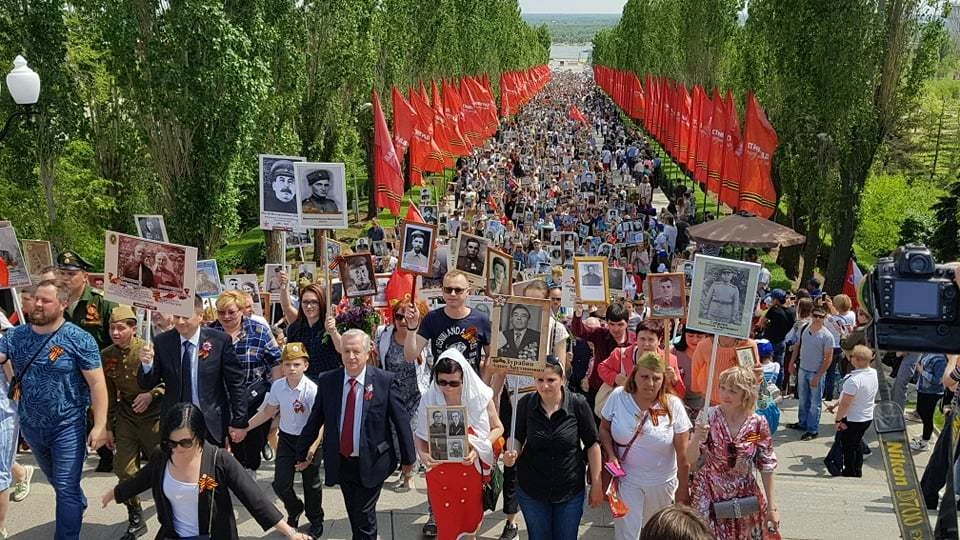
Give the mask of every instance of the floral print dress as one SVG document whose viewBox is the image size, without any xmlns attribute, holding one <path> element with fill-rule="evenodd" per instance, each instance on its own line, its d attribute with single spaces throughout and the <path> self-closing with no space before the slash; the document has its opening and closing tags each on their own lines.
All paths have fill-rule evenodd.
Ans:
<svg viewBox="0 0 960 540">
<path fill-rule="evenodd" d="M 700 447 L 702 463 L 694 475 L 691 485 L 691 504 L 697 512 L 708 520 L 717 540 L 759 540 L 764 538 L 764 517 L 768 508 L 764 493 L 754 472 L 773 472 L 778 465 L 767 420 L 755 413 L 748 416 L 736 435 L 730 434 L 722 409 L 713 406 L 708 413 L 710 433 Z M 758 497 L 760 509 L 758 513 L 737 519 L 716 519 L 712 503 L 751 496 Z"/>
</svg>

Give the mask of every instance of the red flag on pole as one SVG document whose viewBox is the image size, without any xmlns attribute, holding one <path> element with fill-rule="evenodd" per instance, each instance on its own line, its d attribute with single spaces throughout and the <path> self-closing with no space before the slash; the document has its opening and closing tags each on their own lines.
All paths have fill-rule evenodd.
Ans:
<svg viewBox="0 0 960 540">
<path fill-rule="evenodd" d="M 718 90 L 714 87 L 713 96 L 713 112 L 711 126 L 710 148 L 707 163 L 707 188 L 711 193 L 719 194 L 721 187 L 721 176 L 723 165 L 727 117 L 724 102 Z"/>
<path fill-rule="evenodd" d="M 747 110 L 741 173 L 740 177 L 739 208 L 769 219 L 776 210 L 777 195 L 772 176 L 772 158 L 778 145 L 778 138 L 776 132 L 769 122 L 762 108 L 751 90 L 747 97 Z"/>
<path fill-rule="evenodd" d="M 394 86 L 391 92 L 392 96 L 393 118 L 393 138 L 395 149 L 400 156 L 410 147 L 410 143 L 413 137 L 414 127 L 417 121 L 416 112 L 398 89 Z"/>
<path fill-rule="evenodd" d="M 681 83 L 679 96 L 680 134 L 679 132 L 677 162 L 682 166 L 686 166 L 689 153 L 691 129 L 691 114 L 692 102 L 691 97 L 685 85 Z"/>
<path fill-rule="evenodd" d="M 421 213 L 412 200 L 408 201 L 408 206 L 407 211 L 405 217 L 405 221 L 411 223 L 415 223 L 424 224 L 426 223 Z"/>
<path fill-rule="evenodd" d="M 701 93 L 701 106 L 699 118 L 699 127 L 694 177 L 700 184 L 706 184 L 708 176 L 707 169 L 711 145 L 713 114 L 713 104 L 709 97 L 703 89 L 700 89 Z"/>
<path fill-rule="evenodd" d="M 411 181 L 416 185 L 422 185 L 422 173 L 427 172 L 444 172 L 444 156 L 435 139 L 433 123 L 434 111 L 420 93 L 411 89 L 409 93 L 411 105 L 417 114 L 417 119 L 411 149 L 413 171 Z"/>
<path fill-rule="evenodd" d="M 374 169 L 375 203 L 378 208 L 388 208 L 395 217 L 400 215 L 400 201 L 402 197 L 404 184 L 401 167 L 387 125 L 378 93 L 374 89 L 373 93 L 374 117 Z"/>
<path fill-rule="evenodd" d="M 461 127 L 462 109 L 459 92 L 448 82 L 442 80 L 442 88 L 444 111 L 448 132 L 451 136 L 455 152 L 461 156 L 469 155 L 472 149 L 470 142 L 464 134 Z"/>
<path fill-rule="evenodd" d="M 859 293 L 863 275 L 855 260 L 851 258 L 848 262 L 848 267 L 843 287 L 843 293 L 849 296 L 852 302 L 852 308 L 855 313 L 859 306 Z"/>
<path fill-rule="evenodd" d="M 742 138 L 736 106 L 733 99 L 732 91 L 728 90 L 727 98 L 723 108 L 727 116 L 723 160 L 723 166 L 721 172 L 721 186 L 718 198 L 724 204 L 733 209 L 739 209 L 741 159 L 743 152 Z"/>
<path fill-rule="evenodd" d="M 589 125 L 588 121 L 581 111 L 575 105 L 571 105 L 569 111 L 569 117 L 573 120 L 583 123 L 585 125 Z"/>
</svg>

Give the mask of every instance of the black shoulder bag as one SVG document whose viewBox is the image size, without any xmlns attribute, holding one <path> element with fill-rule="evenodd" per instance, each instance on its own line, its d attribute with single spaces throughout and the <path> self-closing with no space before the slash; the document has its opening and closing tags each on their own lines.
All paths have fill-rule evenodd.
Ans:
<svg viewBox="0 0 960 540">
<path fill-rule="evenodd" d="M 15 373 L 9 385 L 7 396 L 11 401 L 19 401 L 22 395 L 22 381 L 29 369 L 42 352 L 53 337 L 59 332 L 63 325 L 62 323 L 59 328 L 53 332 L 46 338 L 38 349 L 24 367 L 20 373 Z"/>
</svg>

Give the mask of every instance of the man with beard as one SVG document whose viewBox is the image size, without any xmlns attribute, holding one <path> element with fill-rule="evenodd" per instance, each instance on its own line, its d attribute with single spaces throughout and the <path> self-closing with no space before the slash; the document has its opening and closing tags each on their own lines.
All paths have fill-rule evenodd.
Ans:
<svg viewBox="0 0 960 540">
<path fill-rule="evenodd" d="M 22 394 L 19 402 L 20 430 L 33 452 L 34 457 L 56 492 L 55 539 L 79 539 L 86 502 L 80 482 L 87 446 L 98 448 L 113 445 L 106 428 L 108 396 L 97 343 L 91 335 L 65 319 L 64 312 L 69 303 L 70 291 L 47 279 L 37 286 L 30 323 L 9 330 L 0 341 L 0 365 L 6 364 L 19 376 Z M 85 437 L 87 412 L 92 408 L 94 420 L 89 436 Z"/>
<path fill-rule="evenodd" d="M 426 235 L 423 231 L 415 230 L 410 233 L 409 245 L 410 249 L 403 254 L 404 268 L 413 271 L 425 273 L 429 271 L 428 262 L 425 251 Z"/>
<path fill-rule="evenodd" d="M 330 175 L 329 171 L 323 169 L 319 169 L 306 174 L 306 179 L 311 191 L 311 196 L 302 201 L 302 209 L 304 213 L 317 214 L 335 214 L 340 212 L 336 202 L 328 197 L 331 185 Z"/>
<path fill-rule="evenodd" d="M 295 197 L 297 188 L 293 170 L 293 164 L 290 160 L 279 159 L 272 164 L 268 178 L 271 182 L 271 190 L 264 189 L 263 198 L 263 211 L 290 214 L 296 214 L 297 210 Z"/>
</svg>

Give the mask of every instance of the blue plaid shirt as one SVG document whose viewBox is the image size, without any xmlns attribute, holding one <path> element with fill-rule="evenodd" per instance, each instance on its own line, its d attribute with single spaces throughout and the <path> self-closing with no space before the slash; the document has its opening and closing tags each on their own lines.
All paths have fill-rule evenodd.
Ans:
<svg viewBox="0 0 960 540">
<path fill-rule="evenodd" d="M 242 323 L 242 328 L 234 346 L 238 361 L 245 374 L 244 386 L 247 387 L 260 380 L 271 380 L 270 371 L 280 363 L 281 351 L 268 328 L 244 316 Z M 225 331 L 220 321 L 215 321 L 210 327 L 221 331 Z"/>
</svg>

